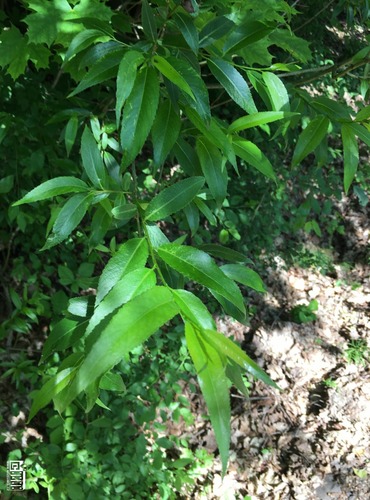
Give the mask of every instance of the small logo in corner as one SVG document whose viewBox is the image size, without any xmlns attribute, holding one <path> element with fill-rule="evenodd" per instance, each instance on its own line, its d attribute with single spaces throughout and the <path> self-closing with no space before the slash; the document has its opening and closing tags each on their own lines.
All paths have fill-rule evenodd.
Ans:
<svg viewBox="0 0 370 500">
<path fill-rule="evenodd" d="M 7 491 L 21 491 L 25 490 L 26 484 L 26 468 L 23 460 L 21 461 L 12 460 L 7 462 Z"/>
</svg>

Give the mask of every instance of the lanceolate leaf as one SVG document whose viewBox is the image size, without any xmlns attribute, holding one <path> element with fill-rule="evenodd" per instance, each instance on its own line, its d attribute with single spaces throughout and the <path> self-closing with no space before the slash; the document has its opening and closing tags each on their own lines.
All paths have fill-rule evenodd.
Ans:
<svg viewBox="0 0 370 500">
<path fill-rule="evenodd" d="M 141 14 L 142 20 L 142 26 L 145 34 L 150 40 L 155 41 L 157 38 L 157 30 L 155 17 L 152 9 L 148 4 L 147 0 L 142 0 L 142 10 Z"/>
<path fill-rule="evenodd" d="M 228 131 L 230 133 L 239 132 L 239 131 L 259 126 L 279 120 L 286 119 L 299 115 L 299 113 L 294 113 L 279 111 L 268 111 L 264 112 L 260 112 L 256 113 L 246 116 L 240 118 L 236 120 L 229 126 Z"/>
<path fill-rule="evenodd" d="M 344 173 L 344 189 L 347 194 L 351 185 L 356 173 L 358 167 L 359 159 L 359 152 L 358 143 L 354 131 L 350 125 L 342 125 L 341 131 L 343 144 Z"/>
<path fill-rule="evenodd" d="M 122 279 L 115 284 L 103 299 L 97 306 L 89 322 L 85 335 L 89 335 L 98 324 L 107 316 L 124 304 L 128 302 L 134 297 L 155 286 L 156 282 L 156 276 L 153 270 L 146 268 L 141 268 L 124 275 Z"/>
<path fill-rule="evenodd" d="M 121 61 L 118 70 L 117 79 L 116 102 L 116 116 L 117 128 L 119 125 L 123 106 L 125 101 L 130 95 L 133 88 L 137 73 L 137 68 L 141 65 L 144 60 L 144 54 L 137 51 L 127 51 Z"/>
<path fill-rule="evenodd" d="M 208 66 L 215 77 L 222 85 L 233 100 L 244 110 L 249 113 L 257 113 L 257 109 L 255 105 L 247 83 L 239 72 L 229 63 L 220 59 L 213 58 L 208 60 Z"/>
<path fill-rule="evenodd" d="M 137 209 L 136 205 L 130 204 L 125 204 L 116 207 L 112 209 L 112 215 L 117 219 L 121 221 L 121 223 L 125 223 L 127 222 L 133 217 L 137 214 Z"/>
<path fill-rule="evenodd" d="M 76 35 L 69 46 L 67 51 L 65 55 L 63 64 L 64 64 L 73 57 L 83 50 L 91 45 L 95 40 L 104 36 L 101 31 L 94 29 L 89 29 L 81 32 Z"/>
<path fill-rule="evenodd" d="M 253 43 L 254 43 L 268 35 L 274 28 L 258 21 L 248 21 L 237 27 L 230 34 L 227 38 L 223 49 L 225 54 L 231 51 L 235 53 L 239 50 Z"/>
<path fill-rule="evenodd" d="M 177 271 L 195 281 L 217 292 L 222 296 L 234 303 L 240 311 L 245 312 L 243 298 L 239 289 L 234 282 L 225 276 L 207 253 L 191 247 L 172 244 L 166 244 L 157 249 L 158 254 L 166 263 Z"/>
<path fill-rule="evenodd" d="M 91 194 L 77 194 L 70 198 L 64 205 L 58 215 L 53 226 L 52 233 L 48 238 L 42 250 L 48 249 L 58 244 L 67 238 L 82 220 L 92 200 Z"/>
<path fill-rule="evenodd" d="M 95 187 L 103 187 L 105 179 L 105 170 L 104 163 L 100 151 L 93 135 L 87 126 L 85 128 L 81 140 L 81 153 L 84 169 L 89 178 Z"/>
<path fill-rule="evenodd" d="M 172 66 L 168 60 L 158 55 L 153 57 L 152 61 L 155 67 L 169 80 L 177 86 L 184 92 L 190 96 L 191 98 L 195 100 L 195 98 L 191 88 L 187 82 L 181 74 Z"/>
<path fill-rule="evenodd" d="M 171 65 L 183 78 L 188 84 L 191 89 L 194 98 L 186 93 L 183 94 L 183 98 L 187 102 L 189 106 L 196 110 L 204 122 L 209 123 L 211 116 L 208 91 L 204 81 L 200 73 L 200 69 L 198 71 L 187 61 L 180 58 L 170 57 L 165 58 Z"/>
<path fill-rule="evenodd" d="M 70 367 L 62 370 L 53 377 L 38 391 L 33 395 L 33 400 L 29 416 L 29 421 L 35 416 L 38 411 L 48 405 L 52 399 L 68 385 L 73 378 L 75 374 L 77 367 Z"/>
<path fill-rule="evenodd" d="M 118 66 L 121 60 L 124 53 L 124 49 L 119 46 L 115 48 L 103 58 L 94 64 L 83 79 L 80 82 L 73 92 L 68 97 L 72 97 L 85 90 L 91 87 L 99 84 L 112 78 L 116 75 Z"/>
<path fill-rule="evenodd" d="M 158 105 L 159 95 L 159 84 L 155 68 L 147 67 L 140 70 L 137 76 L 131 93 L 127 100 L 124 108 L 121 133 L 121 145 L 123 149 L 123 156 L 122 165 L 126 167 L 136 158 L 147 138 L 154 121 Z"/>
<path fill-rule="evenodd" d="M 220 267 L 221 269 L 229 278 L 239 282 L 240 283 L 257 291 L 262 292 L 266 292 L 266 289 L 260 276 L 253 270 L 241 265 L 237 264 L 228 264 Z"/>
<path fill-rule="evenodd" d="M 170 100 L 165 100 L 160 106 L 152 128 L 152 138 L 154 153 L 154 160 L 157 165 L 162 165 L 175 143 L 179 135 L 181 127 L 181 121 L 179 116 L 174 109 Z"/>
<path fill-rule="evenodd" d="M 98 305 L 101 301 L 119 280 L 126 274 L 132 271 L 145 266 L 148 256 L 148 249 L 147 244 L 144 238 L 135 238 L 128 241 L 122 245 L 114 256 L 109 260 L 102 273 L 99 280 L 96 299 L 96 305 Z"/>
<path fill-rule="evenodd" d="M 100 377 L 114 366 L 133 349 L 143 343 L 147 338 L 178 313 L 178 307 L 175 303 L 171 293 L 166 287 L 154 287 L 136 297 L 119 309 L 92 346 L 85 359 L 79 368 L 73 381 L 64 394 L 59 406 L 61 412 L 76 398 L 79 393 L 87 388 L 92 382 Z"/>
<path fill-rule="evenodd" d="M 197 113 L 197 112 L 189 108 L 186 108 L 186 113 L 188 117 L 191 121 L 213 145 L 217 146 L 223 153 L 234 167 L 237 168 L 235 154 L 233 148 L 226 135 L 218 125 L 214 119 L 212 119 L 208 127 Z"/>
<path fill-rule="evenodd" d="M 69 319 L 68 318 L 64 318 L 56 324 L 55 324 L 47 338 L 44 344 L 42 355 L 42 360 L 44 360 L 52 353 L 56 351 L 63 351 L 72 345 L 76 339 L 76 332 L 78 325 L 78 321 Z"/>
<path fill-rule="evenodd" d="M 262 75 L 265 84 L 266 84 L 272 107 L 274 111 L 289 111 L 290 107 L 288 93 L 284 85 L 281 80 L 274 73 L 268 72 L 264 72 Z"/>
<path fill-rule="evenodd" d="M 199 42 L 198 32 L 191 17 L 182 13 L 179 13 L 174 16 L 174 21 L 177 27 L 180 31 L 189 46 L 195 54 L 198 54 Z"/>
<path fill-rule="evenodd" d="M 209 330 L 202 331 L 202 333 L 207 342 L 213 346 L 220 353 L 227 357 L 246 370 L 258 379 L 275 388 L 278 388 L 277 384 L 271 380 L 269 376 L 235 343 L 231 340 L 218 332 Z"/>
<path fill-rule="evenodd" d="M 199 249 L 210 254 L 216 258 L 232 262 L 243 262 L 252 263 L 252 261 L 244 255 L 236 251 L 224 246 L 216 244 L 204 244 L 199 247 Z"/>
<path fill-rule="evenodd" d="M 368 129 L 361 125 L 357 123 L 351 123 L 350 127 L 358 138 L 362 141 L 370 148 L 370 132 Z"/>
<path fill-rule="evenodd" d="M 328 128 L 330 123 L 328 118 L 324 116 L 319 116 L 310 122 L 306 128 L 304 129 L 299 138 L 293 155 L 292 164 L 293 167 L 297 165 L 307 156 L 317 148 L 326 135 Z"/>
<path fill-rule="evenodd" d="M 210 190 L 219 207 L 221 206 L 227 194 L 228 177 L 227 170 L 219 149 L 206 139 L 200 136 L 197 141 L 196 147 L 202 170 Z"/>
<path fill-rule="evenodd" d="M 72 116 L 67 123 L 65 130 L 65 143 L 67 154 L 68 157 L 75 142 L 76 137 L 78 128 L 78 120 L 77 116 Z"/>
<path fill-rule="evenodd" d="M 186 321 L 190 321 L 194 324 L 203 329 L 215 329 L 215 323 L 211 315 L 206 307 L 203 303 L 197 296 L 192 293 L 188 291 L 179 289 L 180 290 L 172 290 L 173 296 L 174 294 L 174 299 L 180 309 L 180 313 Z"/>
<path fill-rule="evenodd" d="M 277 180 L 272 166 L 270 162 L 267 158 L 257 146 L 251 142 L 243 139 L 235 138 L 233 142 L 235 153 L 241 158 L 265 175 L 267 177 L 273 180 Z"/>
<path fill-rule="evenodd" d="M 84 192 L 89 191 L 89 186 L 83 181 L 74 177 L 62 176 L 64 177 L 57 177 L 47 181 L 38 186 L 25 195 L 22 199 L 14 203 L 13 206 L 17 206 L 22 204 L 35 202 L 51 198 L 55 196 L 69 193 Z"/>
<path fill-rule="evenodd" d="M 223 355 L 211 345 L 199 334 L 194 329 L 190 323 L 186 323 L 185 330 L 186 340 L 190 355 L 194 363 L 198 375 L 200 388 L 206 402 L 221 457 L 223 475 L 226 471 L 229 453 L 230 433 L 230 421 L 231 415 L 228 383 L 225 371 L 225 360 Z"/>
<path fill-rule="evenodd" d="M 199 35 L 199 47 L 207 47 L 227 34 L 235 25 L 231 20 L 223 16 L 219 16 L 211 20 L 201 31 Z"/>
<path fill-rule="evenodd" d="M 155 221 L 166 217 L 177 212 L 189 204 L 203 186 L 204 182 L 204 177 L 193 177 L 178 182 L 160 192 L 149 204 L 146 210 L 145 218 L 149 221 Z"/>
</svg>

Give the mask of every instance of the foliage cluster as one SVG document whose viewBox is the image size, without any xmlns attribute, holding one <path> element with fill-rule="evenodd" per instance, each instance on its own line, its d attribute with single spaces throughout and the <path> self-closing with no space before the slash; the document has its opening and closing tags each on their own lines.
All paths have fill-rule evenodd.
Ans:
<svg viewBox="0 0 370 500">
<path fill-rule="evenodd" d="M 359 103 L 356 111 L 330 91 L 315 93 L 308 85 L 311 80 L 343 82 L 348 74 L 357 76 L 362 97 L 367 98 L 370 47 L 364 34 L 355 50 L 343 61 L 326 60 L 324 52 L 311 52 L 309 42 L 293 33 L 300 12 L 286 1 L 189 1 L 168 0 L 127 2 L 119 6 L 98 0 L 21 1 L 4 7 L 0 39 L 1 95 L 2 104 L 0 138 L 5 171 L 0 184 L 4 207 L 1 224 L 4 283 L 2 339 L 15 337 L 21 349 L 24 335 L 51 325 L 42 352 L 42 369 L 26 359 L 8 362 L 6 374 L 24 391 L 35 388 L 29 419 L 53 401 L 62 418 L 49 413 L 50 445 L 43 447 L 42 465 L 32 487 L 37 491 L 38 483 L 60 498 L 93 494 L 101 484 L 105 495 L 157 494 L 169 499 L 198 474 L 193 455 L 184 443 L 162 439 L 157 428 L 150 453 L 145 427 L 160 411 L 165 422 L 163 405 L 190 419 L 188 405 L 175 382 L 175 375 L 185 377 L 195 369 L 215 433 L 224 473 L 229 456 L 230 422 L 229 388 L 232 383 L 246 395 L 245 372 L 275 387 L 273 380 L 233 341 L 218 333 L 211 313 L 216 306 L 242 323 L 247 321 L 245 299 L 246 287 L 263 293 L 266 288 L 249 258 L 264 250 L 270 253 L 278 236 L 304 230 L 318 235 L 344 232 L 330 197 L 341 199 L 341 176 L 346 194 L 352 187 L 361 204 L 367 204 L 366 167 L 358 171 L 362 143 L 370 147 L 370 107 Z M 352 1 L 347 12 L 355 26 L 359 15 L 368 23 L 363 7 Z M 139 472 L 134 486 L 122 467 L 127 456 Z M 85 487 L 75 478 L 76 468 L 85 468 L 93 478 Z M 169 467 L 163 459 L 173 447 L 181 451 Z M 153 475 L 144 484 L 147 491 L 138 492 L 140 478 L 147 476 L 149 466 Z M 114 459 L 122 439 L 128 445 L 121 458 Z M 106 441 L 108 448 L 94 449 L 96 439 Z M 109 473 L 96 465 L 100 461 L 112 466 Z M 52 468 L 54 462 L 63 464 L 62 475 Z M 307 314 L 300 309 L 297 319 L 307 321 Z M 28 374 L 22 388 L 20 368 Z M 135 426 L 125 424 L 134 415 Z M 182 366 L 178 374 L 174 362 Z"/>
</svg>

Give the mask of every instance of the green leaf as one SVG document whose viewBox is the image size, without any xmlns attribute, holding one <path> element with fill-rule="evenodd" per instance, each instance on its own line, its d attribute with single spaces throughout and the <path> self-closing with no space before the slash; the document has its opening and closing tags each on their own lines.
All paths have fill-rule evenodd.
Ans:
<svg viewBox="0 0 370 500">
<path fill-rule="evenodd" d="M 310 50 L 308 41 L 298 37 L 294 35 L 291 29 L 276 29 L 270 33 L 269 38 L 271 42 L 284 50 L 288 52 L 297 60 L 306 63 L 312 59 L 312 55 Z"/>
<path fill-rule="evenodd" d="M 78 194 L 71 197 L 64 205 L 60 211 L 56 219 L 52 229 L 52 234 L 48 238 L 45 244 L 41 250 L 49 249 L 65 240 L 79 224 L 83 218 L 92 200 L 91 194 Z"/>
<path fill-rule="evenodd" d="M 72 116 L 67 123 L 65 131 L 65 144 L 68 158 L 70 154 L 70 152 L 75 142 L 76 137 L 78 128 L 78 120 L 77 116 Z"/>
<path fill-rule="evenodd" d="M 195 110 L 200 116 L 202 120 L 208 124 L 211 118 L 208 90 L 200 72 L 200 68 L 198 66 L 198 71 L 187 61 L 180 58 L 170 57 L 165 58 L 171 65 L 185 80 L 191 89 L 194 98 L 186 93 L 182 96 L 189 106 Z"/>
<path fill-rule="evenodd" d="M 53 327 L 44 344 L 43 348 L 42 357 L 42 362 L 53 353 L 56 351 L 63 351 L 72 346 L 79 337 L 83 332 L 83 330 L 79 329 L 78 326 L 79 325 L 78 321 L 65 318 L 53 326 Z"/>
<path fill-rule="evenodd" d="M 147 0 L 142 0 L 141 4 L 142 4 L 141 18 L 143 30 L 146 36 L 152 41 L 157 41 L 157 29 L 155 17 L 152 9 L 148 4 Z"/>
<path fill-rule="evenodd" d="M 86 126 L 82 135 L 81 142 L 81 153 L 83 166 L 86 173 L 89 178 L 95 187 L 102 188 L 105 182 L 105 169 L 103 160 L 98 146 L 93 135 L 87 126 Z"/>
<path fill-rule="evenodd" d="M 173 149 L 173 151 L 181 167 L 186 174 L 190 176 L 197 175 L 201 173 L 201 167 L 200 169 L 199 159 L 193 147 L 188 143 L 180 136 L 177 141 Z"/>
<path fill-rule="evenodd" d="M 268 159 L 256 145 L 249 141 L 238 138 L 234 138 L 233 143 L 235 152 L 238 156 L 258 170 L 267 177 L 271 179 L 276 181 L 276 177 L 271 164 Z"/>
<path fill-rule="evenodd" d="M 260 112 L 256 113 L 246 116 L 244 116 L 236 120 L 229 126 L 228 131 L 230 133 L 234 133 L 243 130 L 259 126 L 279 120 L 288 119 L 299 115 L 299 113 L 294 113 L 279 111 L 269 111 L 265 112 Z"/>
<path fill-rule="evenodd" d="M 117 373 L 106 372 L 102 377 L 99 383 L 99 389 L 114 391 L 119 392 L 126 392 L 126 387 L 123 381 L 122 376 Z"/>
<path fill-rule="evenodd" d="M 49 404 L 51 400 L 69 384 L 75 375 L 77 368 L 75 367 L 70 367 L 62 370 L 49 380 L 40 390 L 36 391 L 33 395 L 33 399 L 28 420 L 29 421 L 37 414 L 39 410 L 43 408 Z"/>
<path fill-rule="evenodd" d="M 362 141 L 370 148 L 370 131 L 368 130 L 363 126 L 357 123 L 351 123 L 350 127 L 358 138 Z"/>
<path fill-rule="evenodd" d="M 216 41 L 220 39 L 224 36 L 235 26 L 234 22 L 226 17 L 222 16 L 217 16 L 206 24 L 199 34 L 199 47 L 203 48 L 208 46 L 212 44 Z"/>
<path fill-rule="evenodd" d="M 262 280 L 258 274 L 254 270 L 247 268 L 242 265 L 236 264 L 228 264 L 221 266 L 221 269 L 229 278 L 239 282 L 240 283 L 257 291 L 262 292 L 266 292 L 265 286 Z"/>
<path fill-rule="evenodd" d="M 238 309 L 244 313 L 245 311 L 243 298 L 239 289 L 234 282 L 225 276 L 225 275 L 218 267 L 207 253 L 192 247 L 173 244 L 166 244 L 157 249 L 158 255 L 170 266 L 177 271 L 195 281 L 217 292 L 222 296 L 234 303 Z"/>
<path fill-rule="evenodd" d="M 264 83 L 265 83 L 272 107 L 274 111 L 289 111 L 290 107 L 288 93 L 285 87 L 280 78 L 273 73 L 269 72 L 264 72 L 262 75 Z"/>
<path fill-rule="evenodd" d="M 202 333 L 207 342 L 213 346 L 217 351 L 227 357 L 250 373 L 256 378 L 273 387 L 278 389 L 277 384 L 271 380 L 264 370 L 263 370 L 235 343 L 231 340 L 218 332 L 209 330 L 204 330 Z"/>
<path fill-rule="evenodd" d="M 173 295 L 174 299 L 178 306 L 181 314 L 185 320 L 187 320 L 196 325 L 200 328 L 205 329 L 215 329 L 215 323 L 211 315 L 206 307 L 200 299 L 192 293 L 188 291 L 178 289 L 180 290 L 172 290 Z"/>
<path fill-rule="evenodd" d="M 236 53 L 241 49 L 267 36 L 274 28 L 258 21 L 247 21 L 241 25 L 236 27 L 232 32 L 227 38 L 224 45 L 223 50 L 225 54 L 231 51 L 234 53 Z"/>
<path fill-rule="evenodd" d="M 237 263 L 242 262 L 252 263 L 251 260 L 241 253 L 224 246 L 216 244 L 204 244 L 200 246 L 199 245 L 199 249 L 205 252 L 210 254 L 216 258 Z"/>
<path fill-rule="evenodd" d="M 154 121 L 157 110 L 159 97 L 159 84 L 156 71 L 153 67 L 141 68 L 136 78 L 132 91 L 127 99 L 124 109 L 124 116 L 120 136 L 123 153 L 122 165 L 126 167 L 136 158 L 144 144 L 148 136 Z"/>
<path fill-rule="evenodd" d="M 217 222 L 216 218 L 213 213 L 207 205 L 201 198 L 197 197 L 194 200 L 195 205 L 196 205 L 201 213 L 205 216 L 208 221 L 212 226 L 216 226 Z"/>
<path fill-rule="evenodd" d="M 242 377 L 242 371 L 241 367 L 229 359 L 229 362 L 226 367 L 226 375 L 237 389 L 247 398 L 249 398 L 249 392 L 246 386 Z"/>
<path fill-rule="evenodd" d="M 87 388 L 92 382 L 100 377 L 124 358 L 131 351 L 143 343 L 164 324 L 178 314 L 178 308 L 174 301 L 171 292 L 165 287 L 154 287 L 136 297 L 119 309 L 92 346 L 85 359 L 79 368 L 73 381 L 64 393 L 60 406 L 60 411 L 64 411 L 67 406 L 76 398 L 79 393 Z"/>
<path fill-rule="evenodd" d="M 196 148 L 201 165 L 201 167 L 207 183 L 212 195 L 216 201 L 218 207 L 221 207 L 227 195 L 228 175 L 227 170 L 219 149 L 206 139 L 202 137 L 198 137 L 196 144 Z"/>
<path fill-rule="evenodd" d="M 168 60 L 158 55 L 155 55 L 152 60 L 153 64 L 160 72 L 164 76 L 192 98 L 195 100 L 195 97 L 190 86 L 183 76 L 172 66 Z"/>
<path fill-rule="evenodd" d="M 228 383 L 226 375 L 223 356 L 199 335 L 194 329 L 190 323 L 185 323 L 185 329 L 186 341 L 190 355 L 194 363 L 198 376 L 200 387 L 203 395 L 206 402 L 221 457 L 222 467 L 222 473 L 225 474 L 227 467 L 229 451 L 230 435 L 230 423 L 231 415 Z"/>
<path fill-rule="evenodd" d="M 94 29 L 87 29 L 77 34 L 73 39 L 64 57 L 63 65 L 72 58 L 79 53 L 91 45 L 98 39 L 102 41 L 101 39 L 103 35 L 101 31 Z"/>
<path fill-rule="evenodd" d="M 191 203 L 186 206 L 183 210 L 192 236 L 194 236 L 198 230 L 199 228 L 199 223 L 200 219 L 199 214 L 199 210 L 196 204 L 192 201 Z"/>
<path fill-rule="evenodd" d="M 111 49 L 111 51 L 104 57 L 95 63 L 79 83 L 77 87 L 70 93 L 68 97 L 72 97 L 85 90 L 93 86 L 95 86 L 116 76 L 118 67 L 124 54 L 124 50 L 120 45 Z"/>
<path fill-rule="evenodd" d="M 113 257 L 109 260 L 100 277 L 97 290 L 96 301 L 97 306 L 113 287 L 123 276 L 132 271 L 145 266 L 148 256 L 148 247 L 145 238 L 134 238 L 121 245 L 119 249 Z"/>
<path fill-rule="evenodd" d="M 126 223 L 131 219 L 137 214 L 137 209 L 136 205 L 130 204 L 124 204 L 113 208 L 112 213 L 113 217 L 121 221 L 122 224 Z"/>
<path fill-rule="evenodd" d="M 223 297 L 213 289 L 210 289 L 211 294 L 213 295 L 216 300 L 220 303 L 226 315 L 230 316 L 235 319 L 242 324 L 247 324 L 246 312 L 242 312 L 236 307 L 234 303 L 229 300 L 228 300 Z"/>
<path fill-rule="evenodd" d="M 355 176 L 358 167 L 359 161 L 359 153 L 358 144 L 355 133 L 351 126 L 343 124 L 341 130 L 343 145 L 344 174 L 344 187 L 346 194 L 347 194 Z"/>
<path fill-rule="evenodd" d="M 163 190 L 154 198 L 150 202 L 146 210 L 145 218 L 149 221 L 154 221 L 162 219 L 182 209 L 189 204 L 203 186 L 204 182 L 204 177 L 193 177 L 179 181 L 175 184 Z"/>
<path fill-rule="evenodd" d="M 126 274 L 116 283 L 98 304 L 89 322 L 85 335 L 88 336 L 99 323 L 107 316 L 136 296 L 155 286 L 156 282 L 156 276 L 153 270 L 146 268 L 140 268 Z"/>
<path fill-rule="evenodd" d="M 119 126 L 123 105 L 126 100 L 130 95 L 134 85 L 137 74 L 137 68 L 144 62 L 144 54 L 133 50 L 125 53 L 125 54 L 120 63 L 118 70 L 117 78 L 116 101 L 116 117 L 117 129 Z"/>
<path fill-rule="evenodd" d="M 174 22 L 192 51 L 196 54 L 198 53 L 199 45 L 199 39 L 198 32 L 191 17 L 182 13 L 178 13 L 173 17 Z"/>
<path fill-rule="evenodd" d="M 158 226 L 154 224 L 148 224 L 144 226 L 149 239 L 150 243 L 155 249 L 164 244 L 169 243 L 168 239 Z"/>
<path fill-rule="evenodd" d="M 13 187 L 14 183 L 14 175 L 10 175 L 0 179 L 0 194 L 5 194 L 11 191 Z M 18 204 L 20 204 L 19 201 Z M 12 205 L 15 206 L 15 204 Z"/>
<path fill-rule="evenodd" d="M 318 147 L 321 142 L 325 137 L 327 133 L 328 129 L 330 123 L 328 118 L 324 116 L 319 116 L 310 122 L 300 135 L 295 148 L 292 161 L 292 167 L 296 166 L 307 156 Z"/>
<path fill-rule="evenodd" d="M 29 49 L 27 45 L 27 40 L 16 27 L 12 26 L 8 29 L 2 29 L 2 33 L 0 35 L 0 67 L 4 68 L 8 66 L 7 72 L 15 81 L 25 71 L 29 56 Z"/>
<path fill-rule="evenodd" d="M 181 129 L 181 120 L 170 101 L 166 99 L 160 106 L 152 128 L 152 138 L 154 153 L 154 163 L 159 166 L 163 164 L 169 152 L 170 152 L 177 140 Z"/>
<path fill-rule="evenodd" d="M 370 105 L 368 105 L 361 109 L 357 114 L 355 120 L 357 122 L 365 121 L 370 119 Z"/>
<path fill-rule="evenodd" d="M 232 146 L 228 138 L 213 118 L 208 127 L 200 117 L 196 111 L 187 107 L 186 110 L 186 114 L 190 120 L 201 133 L 213 144 L 220 149 L 234 167 L 237 168 L 235 154 Z"/>
<path fill-rule="evenodd" d="M 55 196 L 69 193 L 89 191 L 89 186 L 83 181 L 74 177 L 57 177 L 47 181 L 38 186 L 25 195 L 22 199 L 14 203 L 13 206 L 17 206 L 22 204 L 35 202 L 51 198 Z"/>
<path fill-rule="evenodd" d="M 235 69 L 233 65 L 220 59 L 212 58 L 207 61 L 209 68 L 215 77 L 221 84 L 233 100 L 244 110 L 249 113 L 257 113 L 257 109 L 255 105 L 247 83 L 239 72 Z"/>
<path fill-rule="evenodd" d="M 351 121 L 350 109 L 343 104 L 323 96 L 313 99 L 310 103 L 311 106 L 320 113 L 326 114 L 330 120 L 342 122 L 347 122 Z"/>
</svg>

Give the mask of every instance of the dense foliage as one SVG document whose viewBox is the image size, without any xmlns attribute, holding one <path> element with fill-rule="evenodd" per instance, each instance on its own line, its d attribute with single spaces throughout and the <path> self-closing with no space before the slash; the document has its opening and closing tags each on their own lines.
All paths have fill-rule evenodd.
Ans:
<svg viewBox="0 0 370 500">
<path fill-rule="evenodd" d="M 367 203 L 366 166 L 359 168 L 362 144 L 370 146 L 370 106 L 365 105 L 369 89 L 370 45 L 359 24 L 367 24 L 368 8 L 360 2 L 338 2 L 337 8 L 322 10 L 337 31 L 341 21 L 356 39 L 340 53 L 324 53 L 323 34 L 309 31 L 315 22 L 310 13 L 300 14 L 299 2 L 272 1 L 188 1 L 166 0 L 117 3 L 97 0 L 27 0 L 3 4 L 0 41 L 2 174 L 0 191 L 3 195 L 1 220 L 4 322 L 0 334 L 8 344 L 22 347 L 22 337 L 36 330 L 43 347 L 40 367 L 23 353 L 7 360 L 5 377 L 13 378 L 22 394 L 33 389 L 30 421 L 52 401 L 63 419 L 49 410 L 50 444 L 29 462 L 34 472 L 30 488 L 46 487 L 53 498 L 77 498 L 85 494 L 128 498 L 155 495 L 169 499 L 186 484 L 190 485 L 207 456 L 199 454 L 197 467 L 188 445 L 160 437 L 165 425 L 159 424 L 149 456 L 144 426 L 160 413 L 163 423 L 170 417 L 192 419 L 177 379 L 197 374 L 218 444 L 224 473 L 227 467 L 230 436 L 230 383 L 247 395 L 246 373 L 276 387 L 267 374 L 232 340 L 218 333 L 212 313 L 220 310 L 241 322 L 248 322 L 244 286 L 262 293 L 266 289 L 253 264 L 262 250 L 271 252 L 278 235 L 299 232 L 344 232 L 329 198 L 353 191 L 363 205 Z M 183 451 L 170 465 L 164 465 L 164 451 L 176 446 Z M 343 97 L 357 93 L 362 96 L 355 111 Z M 89 483 L 78 480 L 81 469 L 93 477 Z M 303 322 L 314 310 L 296 312 Z M 151 469 L 153 476 L 144 485 L 138 485 Z M 346 87 L 348 74 L 354 88 Z"/>
</svg>

